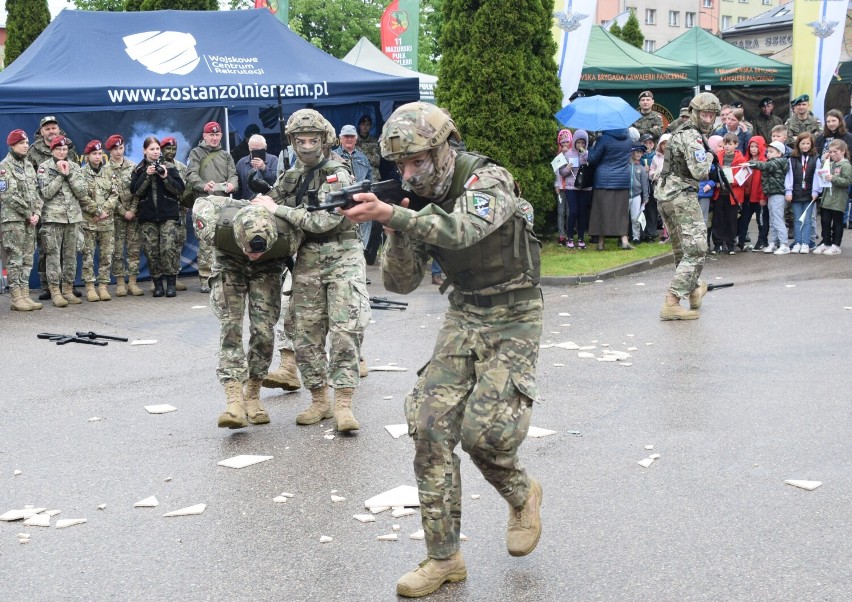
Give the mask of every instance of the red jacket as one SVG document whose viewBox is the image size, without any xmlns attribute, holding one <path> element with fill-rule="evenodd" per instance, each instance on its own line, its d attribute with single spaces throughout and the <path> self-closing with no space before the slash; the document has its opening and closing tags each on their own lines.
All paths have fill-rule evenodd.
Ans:
<svg viewBox="0 0 852 602">
<path fill-rule="evenodd" d="M 731 193 L 730 201 L 732 205 L 737 204 L 742 204 L 744 199 L 744 191 L 742 187 L 737 184 L 733 179 L 729 182 L 731 189 Z M 739 150 L 735 150 L 731 167 L 733 167 L 748 162 Z M 725 166 L 724 151 L 723 149 L 717 152 L 719 164 Z M 721 187 L 717 187 L 714 193 L 713 199 L 715 200 L 719 197 Z"/>
<path fill-rule="evenodd" d="M 761 178 L 762 176 L 761 172 L 757 170 L 752 170 L 752 172 L 745 182 L 743 187 L 745 191 L 749 193 L 748 198 L 750 203 L 758 203 L 767 199 L 763 191 Z M 749 141 L 749 145 L 755 142 L 758 146 L 758 156 L 753 159 L 761 161 L 766 161 L 766 142 L 762 136 L 753 136 Z"/>
</svg>

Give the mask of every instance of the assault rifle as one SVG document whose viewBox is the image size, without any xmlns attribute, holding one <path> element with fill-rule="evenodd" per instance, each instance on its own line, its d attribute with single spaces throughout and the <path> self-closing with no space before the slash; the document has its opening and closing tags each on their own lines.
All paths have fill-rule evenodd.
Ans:
<svg viewBox="0 0 852 602">
<path fill-rule="evenodd" d="M 373 183 L 369 180 L 364 180 L 355 184 L 327 194 L 324 203 L 320 204 L 315 198 L 310 200 L 306 210 L 311 212 L 322 210 L 330 211 L 338 207 L 348 209 L 355 205 L 353 194 L 371 192 L 384 202 L 391 204 L 399 205 L 403 199 L 409 198 L 409 208 L 419 211 L 431 202 L 428 198 L 422 197 L 411 191 L 404 190 L 399 182 L 395 180 L 386 180 Z"/>
<path fill-rule="evenodd" d="M 56 342 L 57 345 L 64 345 L 68 343 L 76 343 L 100 346 L 105 346 L 109 343 L 105 341 L 92 340 L 87 338 L 64 334 L 44 333 L 37 334 L 37 338 Z"/>
<path fill-rule="evenodd" d="M 735 283 L 727 283 L 713 284 L 711 283 L 707 285 L 708 292 L 709 291 L 715 290 L 717 289 L 733 287 Z"/>
<path fill-rule="evenodd" d="M 369 297 L 370 307 L 374 309 L 390 310 L 394 309 L 399 310 L 406 310 L 409 303 L 403 302 L 393 301 L 383 297 L 377 297 L 373 296 Z"/>
</svg>

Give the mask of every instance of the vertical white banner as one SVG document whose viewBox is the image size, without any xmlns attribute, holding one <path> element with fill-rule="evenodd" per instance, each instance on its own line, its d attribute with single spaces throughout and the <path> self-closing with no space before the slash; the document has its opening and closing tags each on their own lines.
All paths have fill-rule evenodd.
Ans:
<svg viewBox="0 0 852 602">
<path fill-rule="evenodd" d="M 814 96 L 810 108 L 819 120 L 824 121 L 824 102 L 829 85 L 833 80 L 837 68 L 844 37 L 848 0 L 796 0 L 794 7 L 794 43 L 797 49 L 797 55 L 807 56 L 808 51 L 813 49 L 812 77 L 812 92 Z M 808 93 L 807 88 L 802 92 L 797 92 L 797 82 L 804 83 L 808 78 L 807 70 L 797 73 L 797 67 L 803 63 L 794 59 L 794 94 Z"/>
<path fill-rule="evenodd" d="M 557 42 L 556 62 L 558 66 L 558 74 L 563 95 L 562 106 L 567 105 L 570 97 L 578 88 L 592 24 L 595 24 L 597 0 L 556 0 L 555 5 L 553 34 Z M 561 3 L 563 8 L 559 9 Z"/>
</svg>

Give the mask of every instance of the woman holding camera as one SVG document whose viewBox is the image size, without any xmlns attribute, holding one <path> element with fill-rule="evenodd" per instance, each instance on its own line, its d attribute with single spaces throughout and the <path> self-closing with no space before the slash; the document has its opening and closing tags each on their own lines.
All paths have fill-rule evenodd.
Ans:
<svg viewBox="0 0 852 602">
<path fill-rule="evenodd" d="M 161 149 L 158 139 L 150 135 L 143 142 L 144 160 L 134 169 L 131 180 L 130 190 L 139 200 L 137 219 L 141 227 L 142 245 L 148 260 L 149 270 L 155 286 L 153 297 L 176 297 L 176 278 L 180 268 L 181 245 L 179 244 L 180 212 L 179 200 L 186 186 L 174 164 L 161 159 Z"/>
</svg>

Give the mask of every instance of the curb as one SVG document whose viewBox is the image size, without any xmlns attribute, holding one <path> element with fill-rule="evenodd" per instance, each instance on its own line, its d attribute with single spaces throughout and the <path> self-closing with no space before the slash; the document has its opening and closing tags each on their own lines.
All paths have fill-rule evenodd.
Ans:
<svg viewBox="0 0 852 602">
<path fill-rule="evenodd" d="M 572 286 L 582 284 L 592 283 L 598 280 L 608 280 L 641 272 L 665 265 L 670 265 L 673 260 L 673 254 L 672 252 L 627 264 L 593 275 L 586 275 L 562 277 L 541 277 L 540 284 L 549 286 L 558 285 Z"/>
</svg>

